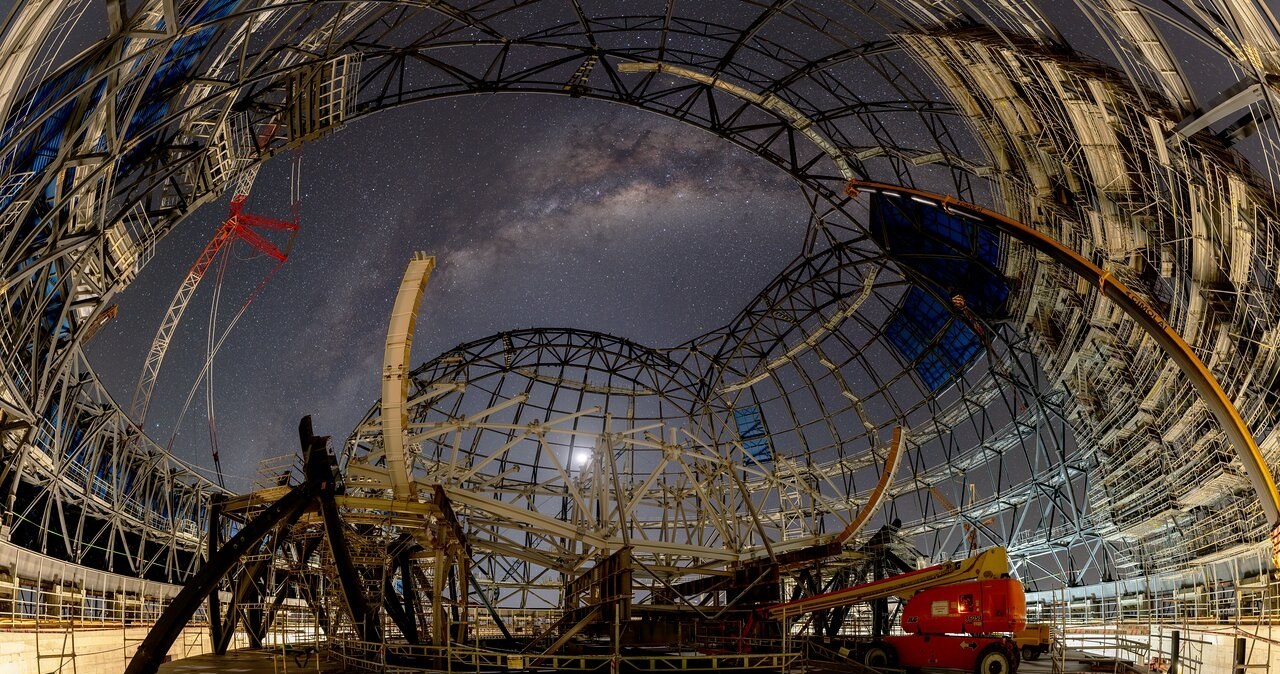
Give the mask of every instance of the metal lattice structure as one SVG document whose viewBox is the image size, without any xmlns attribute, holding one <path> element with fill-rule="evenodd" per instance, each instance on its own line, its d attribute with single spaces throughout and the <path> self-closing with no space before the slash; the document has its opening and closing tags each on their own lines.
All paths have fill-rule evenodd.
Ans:
<svg viewBox="0 0 1280 674">
<path fill-rule="evenodd" d="M 946 215 L 853 200 L 843 191 L 850 177 L 913 186 L 987 206 L 1059 239 L 1146 296 L 1216 374 L 1273 466 L 1280 454 L 1279 292 L 1274 264 L 1280 235 L 1275 189 L 1280 28 L 1264 3 L 1241 0 L 1090 0 L 1067 11 L 1024 0 L 851 2 L 581 3 L 572 0 L 448 3 L 279 3 L 271 0 L 105 3 L 109 33 L 79 54 L 64 53 L 68 37 L 96 2 L 19 2 L 4 19 L 0 91 L 0 483 L 5 531 L 17 543 L 95 567 L 178 582 L 197 564 L 213 485 L 151 443 L 101 387 L 81 351 L 82 337 L 174 226 L 233 186 L 246 167 L 384 109 L 463 94 L 548 93 L 602 100 L 658 113 L 713 133 L 780 167 L 804 189 L 815 212 L 799 258 L 729 326 L 675 348 L 650 348 L 592 332 L 511 332 L 460 347 L 414 372 L 419 475 L 450 484 L 485 555 L 486 581 L 528 604 L 541 595 L 539 569 L 570 570 L 611 537 L 654 541 L 641 563 L 675 565 L 739 559 L 833 533 L 866 501 L 893 425 L 906 429 L 908 448 L 883 515 L 899 517 L 927 553 L 941 558 L 964 551 L 969 537 L 1010 546 L 1018 572 L 1032 584 L 1084 584 L 1184 570 L 1214 560 L 1255 555 L 1269 524 L 1233 450 L 1188 383 L 1132 321 L 1060 267 L 1005 239 L 965 229 L 966 243 L 946 238 Z M 909 224 L 947 249 L 905 248 L 879 227 L 890 220 Z M 953 295 L 957 270 L 929 265 L 940 257 L 997 280 Z M 1213 90 L 1187 76 L 1183 53 L 1215 64 Z M 354 463 L 377 448 L 358 429 L 348 447 Z M 546 528 L 539 535 L 512 524 L 533 513 Z M 635 466 L 610 459 L 624 445 L 634 448 Z M 574 468 L 575 438 L 593 458 Z M 620 501 L 635 509 L 619 519 L 604 515 Z M 739 485 L 725 461 L 745 471 Z"/>
</svg>

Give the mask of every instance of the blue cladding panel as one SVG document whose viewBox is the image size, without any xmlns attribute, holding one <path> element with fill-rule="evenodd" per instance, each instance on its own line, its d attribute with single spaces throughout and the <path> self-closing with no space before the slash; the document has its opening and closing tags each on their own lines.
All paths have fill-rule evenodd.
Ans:
<svg viewBox="0 0 1280 674">
<path fill-rule="evenodd" d="M 912 364 L 918 376 L 933 391 L 947 385 L 963 372 L 983 350 L 982 340 L 966 322 L 956 319 L 952 308 L 937 299 L 961 295 L 972 312 L 983 319 L 999 319 L 1005 315 L 1009 294 L 1008 280 L 997 271 L 1002 267 L 1004 245 L 1000 234 L 994 229 L 979 222 L 951 214 L 938 207 L 902 197 L 892 197 L 876 194 L 871 205 L 872 237 L 905 266 L 915 272 L 919 286 L 912 286 L 889 322 L 884 335 L 901 356 Z"/>
<path fill-rule="evenodd" d="M 751 407 L 739 408 L 734 411 L 736 424 L 740 435 L 743 439 L 756 438 L 765 435 L 763 421 L 759 413 L 758 407 Z"/>
<path fill-rule="evenodd" d="M 948 213 L 941 208 L 900 197 L 888 197 L 877 193 L 872 202 L 872 236 L 901 262 L 915 271 L 943 297 L 963 295 L 969 308 L 982 318 L 995 319 L 1004 317 L 1009 292 L 1008 281 L 997 270 L 1001 269 L 1004 247 L 1001 235 L 993 228 L 970 219 Z"/>
<path fill-rule="evenodd" d="M 168 110 L 170 98 L 174 92 L 170 90 L 185 81 L 201 56 L 204 50 L 217 34 L 217 26 L 212 25 L 201 29 L 186 37 L 179 38 L 173 42 L 150 81 L 140 103 L 127 128 L 126 138 L 130 139 L 160 121 Z M 192 17 L 189 24 L 197 24 L 225 18 L 238 4 L 240 0 L 212 0 L 202 6 Z"/>
<path fill-rule="evenodd" d="M 931 390 L 938 390 L 952 381 L 978 356 L 982 349 L 981 339 L 964 322 L 954 319 L 949 309 L 928 292 L 913 286 L 905 296 L 898 310 L 891 319 L 884 333 L 888 340 L 905 360 L 914 363 L 914 368 L 921 379 Z"/>
<path fill-rule="evenodd" d="M 938 390 L 947 384 L 957 373 L 949 367 L 949 363 L 936 351 L 929 351 L 915 364 L 915 370 L 922 380 L 930 390 Z"/>
<path fill-rule="evenodd" d="M 85 82 L 94 65 L 87 60 L 42 83 L 13 107 L 14 112 L 4 122 L 0 145 L 8 143 L 20 129 L 39 116 L 50 113 L 35 132 L 20 143 L 7 168 L 12 172 L 41 171 L 55 158 L 70 129 L 79 126 L 79 120 L 71 119 L 76 107 L 76 101 L 67 102 L 55 110 L 53 106 L 65 95 Z M 209 26 L 173 42 L 148 85 L 136 112 L 129 122 L 126 137 L 131 140 L 137 133 L 159 121 L 167 111 L 169 99 L 180 84 L 189 76 L 200 56 L 217 34 L 217 26 Z M 229 15 L 241 0 L 209 0 L 191 15 L 188 25 L 216 21 Z M 93 90 L 89 104 L 82 113 L 86 117 L 92 113 L 105 89 L 106 81 L 102 80 Z M 128 101 L 121 101 L 120 110 L 129 110 Z M 130 158 L 135 159 L 143 154 L 135 150 Z M 126 161 L 126 166 L 133 166 L 133 161 Z M 126 85 L 122 91 L 131 91 Z"/>
<path fill-rule="evenodd" d="M 762 418 L 759 408 L 755 406 L 735 408 L 734 413 L 735 422 L 744 450 L 758 462 L 772 461 L 772 450 L 768 437 L 768 433 Z"/>
<path fill-rule="evenodd" d="M 57 101 L 84 82 L 89 72 L 89 66 L 83 65 L 66 71 L 43 83 L 14 106 L 14 111 L 5 122 L 4 130 L 0 137 L 0 145 L 9 143 L 26 123 L 48 113 L 48 117 L 31 133 L 18 143 L 7 167 L 11 173 L 38 172 L 46 168 L 57 155 L 63 142 L 76 105 L 75 101 L 68 102 L 56 109 L 51 108 Z M 105 81 L 94 90 L 89 109 L 96 103 L 105 86 Z M 0 202 L 0 210 L 8 206 L 18 194 L 14 193 Z"/>
<path fill-rule="evenodd" d="M 757 439 L 753 440 L 743 440 L 743 449 L 759 463 L 767 462 L 772 460 L 772 451 L 767 439 Z"/>
</svg>

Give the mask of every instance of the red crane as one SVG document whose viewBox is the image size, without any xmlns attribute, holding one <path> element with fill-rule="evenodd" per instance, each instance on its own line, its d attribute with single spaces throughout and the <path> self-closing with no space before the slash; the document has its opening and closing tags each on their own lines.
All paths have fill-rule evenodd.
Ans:
<svg viewBox="0 0 1280 674">
<path fill-rule="evenodd" d="M 230 250 L 235 241 L 243 241 L 257 251 L 275 260 L 276 264 L 264 280 L 269 279 L 287 258 L 289 249 L 299 228 L 299 152 L 294 152 L 291 185 L 291 220 L 278 219 L 245 212 L 245 204 L 257 175 L 258 165 L 246 167 L 238 180 L 230 204 L 228 217 L 216 231 L 191 267 L 170 304 L 158 328 L 143 366 L 130 408 L 131 417 L 138 428 L 143 429 L 151 397 L 173 335 L 192 297 L 219 254 Z M 211 401 L 208 409 L 213 460 L 220 486 L 223 482 Z M 208 353 L 204 369 L 197 381 L 207 375 L 218 341 L 213 337 L 211 320 Z M 287 232 L 289 237 L 283 246 L 278 246 L 265 236 L 264 232 Z M 264 127 L 257 147 L 264 147 L 275 133 L 276 124 Z M 255 289 L 241 309 L 240 314 L 258 293 Z M 219 272 L 217 279 L 219 286 L 223 275 Z"/>
</svg>

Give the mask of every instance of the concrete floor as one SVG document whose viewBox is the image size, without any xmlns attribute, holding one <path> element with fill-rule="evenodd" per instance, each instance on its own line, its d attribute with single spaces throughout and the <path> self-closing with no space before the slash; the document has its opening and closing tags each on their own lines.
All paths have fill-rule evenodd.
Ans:
<svg viewBox="0 0 1280 674">
<path fill-rule="evenodd" d="M 1107 668 L 1111 665 L 1101 665 L 1102 658 L 1088 655 L 1074 649 L 1066 649 L 1066 659 L 1060 672 L 1128 672 L 1132 670 L 1126 666 L 1117 664 L 1113 669 Z M 1050 655 L 1044 654 L 1037 660 L 1023 660 L 1018 670 L 1018 674 L 1046 674 L 1053 671 L 1053 661 Z M 1094 667 L 1094 663 L 1099 663 L 1098 668 Z"/>
<path fill-rule="evenodd" d="M 267 650 L 233 650 L 224 656 L 209 654 L 180 659 L 162 665 L 159 670 L 160 674 L 284 674 L 288 673 L 340 674 L 345 671 L 337 661 L 319 659 L 313 654 L 309 656 L 303 653 L 290 653 L 284 656 L 279 649 Z"/>
</svg>

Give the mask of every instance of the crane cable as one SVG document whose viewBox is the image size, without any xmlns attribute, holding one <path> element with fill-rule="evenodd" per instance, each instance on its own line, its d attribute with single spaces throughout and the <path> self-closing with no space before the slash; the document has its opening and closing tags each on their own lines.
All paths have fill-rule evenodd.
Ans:
<svg viewBox="0 0 1280 674">
<path fill-rule="evenodd" d="M 217 317 L 226 272 L 234 246 L 228 246 L 222 255 L 215 278 L 213 294 L 209 314 L 206 342 L 205 370 L 207 371 L 206 380 L 206 416 L 210 447 L 218 485 L 225 489 L 225 479 L 221 468 L 216 426 L 216 415 L 214 403 L 213 371 Z M 230 333 L 229 329 L 224 332 L 224 336 Z"/>
<path fill-rule="evenodd" d="M 200 386 L 209 375 L 211 368 L 211 358 L 219 352 L 235 326 L 246 312 L 250 304 L 265 287 L 279 269 L 283 263 L 279 262 L 266 274 L 255 289 L 241 306 L 223 331 L 212 350 L 212 354 L 207 357 L 201 371 L 197 376 L 189 390 L 183 406 L 174 425 L 174 429 L 166 445 L 166 449 L 171 450 L 176 440 L 177 433 L 189 409 Z"/>
</svg>

